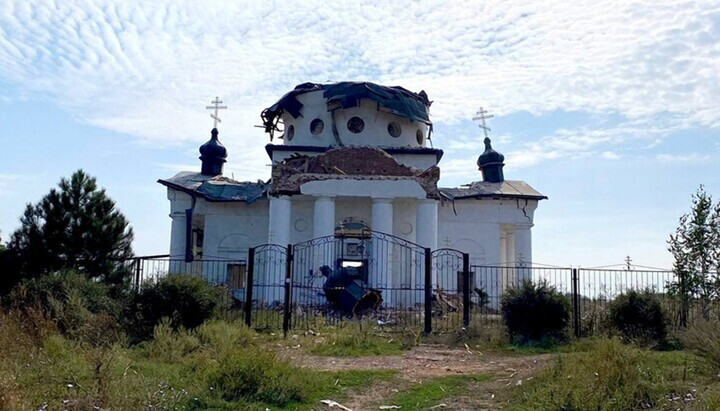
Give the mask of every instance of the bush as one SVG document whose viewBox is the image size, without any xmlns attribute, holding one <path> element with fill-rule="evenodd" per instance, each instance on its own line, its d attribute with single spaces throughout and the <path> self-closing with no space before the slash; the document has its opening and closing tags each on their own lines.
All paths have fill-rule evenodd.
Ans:
<svg viewBox="0 0 720 411">
<path fill-rule="evenodd" d="M 14 288 L 4 300 L 4 305 L 14 308 L 37 307 L 51 315 L 57 302 L 65 304 L 69 298 L 78 298 L 83 300 L 85 308 L 92 313 L 99 313 L 104 312 L 118 318 L 122 309 L 122 301 L 111 297 L 111 287 L 87 277 L 82 274 L 72 270 L 66 270 L 23 281 Z"/>
<path fill-rule="evenodd" d="M 201 277 L 186 275 L 169 275 L 156 282 L 145 286 L 139 292 L 135 294 L 128 309 L 127 319 L 128 332 L 138 341 L 147 340 L 153 337 L 153 331 L 156 325 L 160 323 L 163 318 L 168 318 L 170 326 L 175 330 L 182 327 L 189 330 L 194 329 L 213 316 L 223 300 L 223 291 L 219 288 L 209 284 Z"/>
<path fill-rule="evenodd" d="M 501 308 L 503 319 L 512 343 L 531 344 L 561 341 L 567 339 L 567 330 L 570 319 L 570 305 L 566 297 L 544 281 L 537 284 L 525 280 L 521 285 L 508 289 L 501 299 Z"/>
<path fill-rule="evenodd" d="M 272 351 L 256 349 L 242 351 L 234 351 L 224 356 L 220 361 L 218 370 L 210 379 L 211 385 L 225 401 L 234 402 L 241 400 L 267 403 L 279 407 L 284 407 L 292 403 L 302 402 L 306 397 L 307 393 L 315 390 L 311 386 L 313 379 L 300 369 L 286 362 L 277 359 Z"/>
<path fill-rule="evenodd" d="M 720 323 L 712 321 L 699 321 L 681 333 L 680 338 L 685 348 L 690 350 L 707 361 L 710 366 L 716 371 L 720 371 Z"/>
<path fill-rule="evenodd" d="M 630 290 L 611 301 L 608 306 L 608 321 L 611 328 L 628 340 L 643 345 L 655 345 L 663 343 L 667 335 L 667 318 L 660 302 L 654 294 L 647 290 L 641 292 Z"/>
</svg>

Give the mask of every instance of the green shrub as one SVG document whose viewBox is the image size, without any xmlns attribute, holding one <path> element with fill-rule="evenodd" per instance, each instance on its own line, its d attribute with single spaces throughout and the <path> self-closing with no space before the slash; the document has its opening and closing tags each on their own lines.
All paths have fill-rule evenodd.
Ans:
<svg viewBox="0 0 720 411">
<path fill-rule="evenodd" d="M 240 351 L 236 350 L 226 355 L 220 360 L 217 372 L 209 378 L 212 389 L 217 391 L 223 400 L 231 402 L 244 401 L 260 402 L 280 407 L 295 403 L 303 402 L 308 394 L 318 389 L 310 385 L 318 378 L 311 378 L 310 371 L 304 372 L 300 369 L 276 358 L 274 352 L 268 350 L 253 349 Z"/>
<path fill-rule="evenodd" d="M 567 298 L 545 282 L 535 284 L 530 281 L 524 281 L 521 285 L 508 289 L 501 299 L 501 309 L 504 321 L 510 338 L 513 343 L 524 344 L 533 344 L 560 341 L 567 339 L 567 330 L 570 319 L 570 306 Z"/>
<path fill-rule="evenodd" d="M 111 297 L 111 287 L 89 278 L 82 274 L 71 270 L 52 273 L 44 276 L 26 280 L 17 285 L 10 293 L 5 300 L 5 305 L 13 308 L 24 307 L 39 307 L 48 313 L 52 313 L 54 301 L 64 303 L 71 297 L 83 299 L 86 310 L 92 313 L 104 312 L 116 317 L 120 315 L 123 303 L 119 300 Z"/>
<path fill-rule="evenodd" d="M 250 329 L 242 321 L 235 321 L 229 322 L 221 320 L 211 320 L 204 323 L 195 330 L 195 335 L 201 344 L 221 353 L 230 351 L 239 347 L 247 347 L 255 344 L 256 333 Z"/>
<path fill-rule="evenodd" d="M 628 340 L 643 345 L 656 345 L 664 342 L 667 336 L 667 317 L 658 298 L 648 290 L 639 292 L 634 289 L 622 294 L 610 302 L 608 308 L 608 321 L 612 329 Z"/>
<path fill-rule="evenodd" d="M 213 316 L 216 310 L 223 301 L 223 291 L 219 288 L 208 283 L 200 277 L 187 275 L 169 275 L 153 283 L 146 285 L 133 297 L 127 313 L 128 331 L 136 340 L 146 340 L 152 338 L 154 328 L 164 318 L 169 318 L 171 327 L 176 330 L 181 327 L 189 330 L 194 329 Z"/>
<path fill-rule="evenodd" d="M 158 359 L 162 361 L 169 362 L 179 361 L 200 348 L 200 342 L 194 334 L 182 328 L 175 330 L 171 327 L 169 320 L 165 318 L 154 328 L 152 340 L 143 343 L 140 347 L 149 358 Z"/>
<path fill-rule="evenodd" d="M 685 348 L 689 349 L 699 356 L 705 359 L 710 366 L 716 371 L 720 371 L 720 323 L 713 321 L 698 321 L 680 334 L 681 341 Z"/>
</svg>

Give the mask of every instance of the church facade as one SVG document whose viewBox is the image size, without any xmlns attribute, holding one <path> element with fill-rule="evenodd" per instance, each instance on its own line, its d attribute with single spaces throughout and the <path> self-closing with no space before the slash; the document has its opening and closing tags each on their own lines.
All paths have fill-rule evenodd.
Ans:
<svg viewBox="0 0 720 411">
<path fill-rule="evenodd" d="M 289 245 L 335 236 L 349 226 L 389 235 L 431 250 L 450 248 L 469 254 L 473 266 L 524 266 L 532 264 L 532 231 L 535 210 L 544 196 L 522 181 L 505 181 L 503 173 L 504 157 L 492 148 L 490 140 L 486 137 L 484 153 L 478 153 L 478 179 L 460 187 L 439 187 L 443 150 L 430 147 L 433 130 L 429 115 L 430 102 L 425 92 L 415 93 L 399 87 L 387 87 L 369 83 L 344 82 L 331 84 L 301 84 L 263 111 L 262 117 L 270 142 L 265 148 L 272 165 L 269 181 L 248 182 L 236 181 L 222 174 L 227 152 L 220 142 L 218 130 L 212 129 L 211 139 L 200 148 L 201 170 L 182 172 L 170 178 L 158 180 L 167 188 L 172 220 L 170 254 L 172 260 L 197 260 L 222 259 L 247 261 L 249 248 L 265 244 Z"/>
</svg>

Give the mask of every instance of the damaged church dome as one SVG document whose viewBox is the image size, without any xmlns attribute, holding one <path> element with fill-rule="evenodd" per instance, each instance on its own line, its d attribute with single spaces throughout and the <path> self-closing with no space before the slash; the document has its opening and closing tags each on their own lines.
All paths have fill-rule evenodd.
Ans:
<svg viewBox="0 0 720 411">
<path fill-rule="evenodd" d="M 415 93 L 401 87 L 389 87 L 367 82 L 340 82 L 329 84 L 304 83 L 297 86 L 274 104 L 263 111 L 261 115 L 265 131 L 270 134 L 271 141 L 280 132 L 285 145 L 302 146 L 356 146 L 424 148 L 432 131 L 432 123 L 429 117 L 429 109 L 431 102 L 424 91 Z"/>
</svg>

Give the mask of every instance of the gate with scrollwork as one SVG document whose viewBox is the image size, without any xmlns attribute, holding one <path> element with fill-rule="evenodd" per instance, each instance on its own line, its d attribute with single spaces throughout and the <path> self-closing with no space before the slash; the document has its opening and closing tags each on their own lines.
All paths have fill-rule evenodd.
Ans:
<svg viewBox="0 0 720 411">
<path fill-rule="evenodd" d="M 469 262 L 469 254 L 454 249 L 444 248 L 432 251 L 432 282 L 433 286 L 432 325 L 433 331 L 456 331 L 469 324 L 470 312 L 472 301 L 471 296 L 475 286 Z"/>
<path fill-rule="evenodd" d="M 416 244 L 389 234 L 364 229 L 353 233 L 343 233 L 314 239 L 293 245 L 292 250 L 291 309 L 291 327 L 311 329 L 349 319 L 371 318 L 373 323 L 385 329 L 399 329 L 421 326 L 424 322 L 424 313 L 426 266 L 426 250 Z"/>
</svg>

